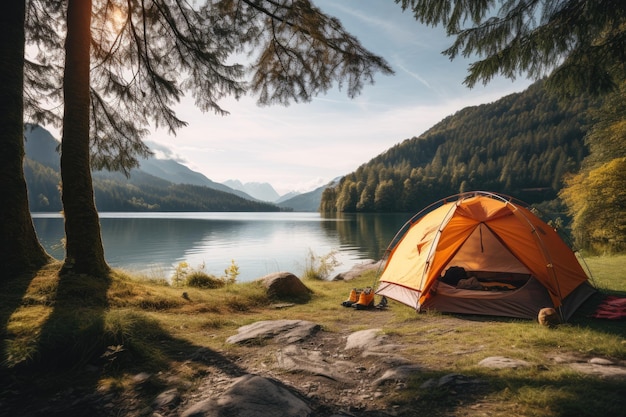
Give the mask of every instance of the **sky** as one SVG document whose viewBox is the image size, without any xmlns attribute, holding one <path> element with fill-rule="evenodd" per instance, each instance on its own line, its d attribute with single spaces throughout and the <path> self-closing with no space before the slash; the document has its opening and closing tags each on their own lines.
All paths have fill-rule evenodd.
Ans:
<svg viewBox="0 0 626 417">
<path fill-rule="evenodd" d="M 201 112 L 195 108 L 191 99 L 184 99 L 177 108 L 178 115 L 189 124 L 173 136 L 164 131 L 155 131 L 147 138 L 159 157 L 173 158 L 217 182 L 236 179 L 242 182 L 268 182 L 281 195 L 291 191 L 306 192 L 348 173 L 403 140 L 418 136 L 446 117 L 465 107 L 493 102 L 506 95 L 526 89 L 531 82 L 525 79 L 511 80 L 502 78 L 493 80 L 486 86 L 480 84 L 469 90 L 463 83 L 470 60 L 458 58 L 453 61 L 440 53 L 453 42 L 441 28 L 428 27 L 416 22 L 410 13 L 404 13 L 393 0 L 312 0 L 325 12 L 340 19 L 345 29 L 357 37 L 367 49 L 385 58 L 396 73 L 391 76 L 377 74 L 374 85 L 365 85 L 361 94 L 354 99 L 348 98 L 346 92 L 335 89 L 306 103 L 285 106 L 258 107 L 255 96 L 247 96 L 239 100 L 225 99 L 219 104 L 231 114 L 224 116 Z"/>
</svg>

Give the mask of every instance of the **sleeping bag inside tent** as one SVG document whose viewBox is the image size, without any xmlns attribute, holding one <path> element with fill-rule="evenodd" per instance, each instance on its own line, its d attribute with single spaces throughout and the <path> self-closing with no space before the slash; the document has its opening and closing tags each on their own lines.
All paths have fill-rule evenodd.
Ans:
<svg viewBox="0 0 626 417">
<path fill-rule="evenodd" d="M 376 293 L 414 307 L 417 311 L 430 309 L 443 312 L 525 318 L 535 319 L 542 308 L 550 307 L 558 310 L 562 320 L 567 321 L 578 307 L 595 291 L 575 254 L 554 229 L 521 204 L 515 203 L 510 198 L 488 192 L 473 192 L 454 196 L 436 203 L 414 216 L 400 231 L 390 246 L 386 265 L 380 277 Z"/>
</svg>

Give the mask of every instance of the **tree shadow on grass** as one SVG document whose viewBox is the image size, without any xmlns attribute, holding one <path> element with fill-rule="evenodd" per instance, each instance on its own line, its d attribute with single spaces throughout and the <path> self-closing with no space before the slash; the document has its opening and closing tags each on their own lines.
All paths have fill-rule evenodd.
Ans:
<svg viewBox="0 0 626 417">
<path fill-rule="evenodd" d="M 24 302 L 24 297 L 32 280 L 36 277 L 37 273 L 33 273 L 21 275 L 16 277 L 11 277 L 7 279 L 0 280 L 0 370 L 8 360 L 9 351 L 8 353 L 9 335 L 9 324 L 13 315 Z"/>
<path fill-rule="evenodd" d="M 111 284 L 111 277 L 97 278 L 67 274 L 58 277 L 50 312 L 37 333 L 35 353 L 10 367 L 3 367 L 0 379 L 0 416 L 11 416 L 128 415 L 150 406 L 161 389 L 178 385 L 155 376 L 161 373 L 169 374 L 173 365 L 184 363 L 195 363 L 192 373 L 219 372 L 232 377 L 242 376 L 246 373 L 229 359 L 217 352 L 173 337 L 145 312 L 128 309 L 108 309 L 107 292 Z M 10 309 L 17 310 L 23 302 L 17 293 L 27 293 L 28 283 L 13 287 L 15 295 L 6 298 L 12 301 L 1 309 L 3 321 L 8 321 Z M 146 378 L 141 376 L 129 385 L 123 379 L 136 374 L 151 376 Z M 189 387 L 180 382 L 183 390 Z M 174 402 L 164 407 L 176 406 Z"/>
<path fill-rule="evenodd" d="M 432 372 L 416 375 L 406 390 L 394 399 L 397 409 L 397 416 L 427 415 L 432 417 L 456 415 L 473 416 L 542 415 L 556 417 L 615 417 L 624 416 L 623 411 L 626 407 L 626 390 L 623 379 L 602 379 L 596 377 L 564 374 L 556 376 L 544 377 L 541 369 L 533 368 L 529 370 L 477 370 L 470 373 L 464 373 L 465 378 L 463 382 L 443 385 L 427 384 L 428 380 L 440 381 L 448 375 L 456 375 L 453 370 Z"/>
<path fill-rule="evenodd" d="M 109 277 L 97 278 L 67 274 L 59 275 L 59 263 L 54 270 L 33 278 L 30 288 L 24 288 L 25 295 L 19 304 L 14 304 L 14 314 L 20 311 L 21 326 L 27 330 L 9 335 L 13 353 L 7 353 L 7 359 L 3 365 L 4 380 L 0 400 L 3 404 L 0 415 L 37 415 L 51 397 L 57 395 L 75 379 L 77 370 L 97 354 L 102 337 L 104 311 L 107 307 L 106 294 L 109 283 Z M 85 374 L 80 376 L 81 383 L 87 389 L 95 387 L 97 380 Z"/>
</svg>

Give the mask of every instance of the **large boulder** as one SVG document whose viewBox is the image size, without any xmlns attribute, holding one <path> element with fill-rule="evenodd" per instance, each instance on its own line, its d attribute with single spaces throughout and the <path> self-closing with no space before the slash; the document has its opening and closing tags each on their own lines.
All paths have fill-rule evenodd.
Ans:
<svg viewBox="0 0 626 417">
<path fill-rule="evenodd" d="M 237 379 L 228 390 L 220 395 L 198 403 L 189 408 L 182 413 L 182 417 L 201 417 L 224 416 L 253 417 L 261 416 L 274 417 L 305 417 L 311 415 L 312 409 L 300 396 L 296 395 L 280 382 L 255 375 L 247 374 Z"/>
<path fill-rule="evenodd" d="M 308 299 L 312 292 L 309 288 L 305 286 L 299 278 L 293 274 L 288 272 L 276 272 L 257 279 L 266 287 L 269 296 L 282 299 L 284 298 L 291 299 Z"/>
</svg>

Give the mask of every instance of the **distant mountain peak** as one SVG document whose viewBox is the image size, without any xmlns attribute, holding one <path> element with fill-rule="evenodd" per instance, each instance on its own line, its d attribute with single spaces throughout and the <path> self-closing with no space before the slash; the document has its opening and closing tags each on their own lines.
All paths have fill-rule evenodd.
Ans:
<svg viewBox="0 0 626 417">
<path fill-rule="evenodd" d="M 281 197 L 269 183 L 253 182 L 242 183 L 240 180 L 235 180 L 231 179 L 221 183 L 231 188 L 244 192 L 256 199 L 269 202 L 275 202 L 281 198 Z"/>
<path fill-rule="evenodd" d="M 220 191 L 231 193 L 243 198 L 250 199 L 257 198 L 245 192 L 211 180 L 201 173 L 194 171 L 185 165 L 173 159 L 166 159 L 151 157 L 140 160 L 140 170 L 145 172 L 158 178 L 164 179 L 176 184 L 186 184 L 203 186 Z"/>
</svg>

